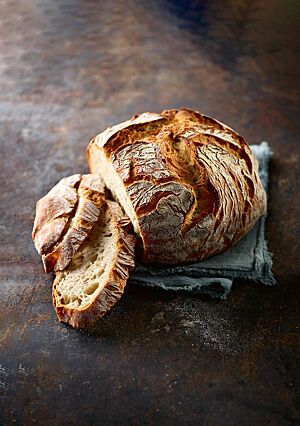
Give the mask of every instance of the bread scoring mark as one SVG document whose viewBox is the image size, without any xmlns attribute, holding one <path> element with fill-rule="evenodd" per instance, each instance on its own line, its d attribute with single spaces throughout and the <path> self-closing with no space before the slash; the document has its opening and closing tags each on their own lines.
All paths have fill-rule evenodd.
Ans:
<svg viewBox="0 0 300 426">
<path fill-rule="evenodd" d="M 122 130 L 127 128 L 134 129 L 140 125 L 146 124 L 165 119 L 161 115 L 154 113 L 147 112 L 149 113 L 137 114 L 130 119 L 126 121 L 116 125 L 108 128 L 104 131 L 96 136 L 89 144 L 87 150 L 91 149 L 90 148 L 91 144 L 95 143 L 99 148 L 107 148 L 107 145 L 111 143 L 111 139 L 122 132 Z"/>
<path fill-rule="evenodd" d="M 253 170 L 253 166 L 252 161 L 250 157 L 244 148 L 236 145 L 229 141 L 218 136 L 214 134 L 210 135 L 209 142 L 221 147 L 227 153 L 229 153 L 233 155 L 239 160 L 244 160 L 250 174 L 252 174 Z"/>
<path fill-rule="evenodd" d="M 250 149 L 242 136 L 241 136 L 232 129 L 217 120 L 202 114 L 196 111 L 192 111 L 187 109 L 178 110 L 165 111 L 161 114 L 167 116 L 171 119 L 177 121 L 178 127 L 180 129 L 178 133 L 181 133 L 181 137 L 189 138 L 194 137 L 196 142 L 198 141 L 202 143 L 212 143 L 213 139 L 216 144 L 224 147 L 235 156 L 244 160 L 251 175 L 253 170 L 252 155 Z M 208 139 L 204 137 L 206 135 Z M 209 138 L 210 136 L 214 139 Z"/>
<path fill-rule="evenodd" d="M 152 121 L 144 122 L 133 125 L 134 121 L 133 121 L 127 126 L 122 128 L 113 133 L 103 146 L 104 151 L 108 157 L 113 153 L 117 152 L 120 149 L 125 145 L 132 144 L 132 141 L 142 141 L 146 139 L 148 134 L 150 133 L 154 135 L 160 132 L 162 122 L 165 122 L 165 119 L 159 116 L 160 117 Z M 99 144 L 98 139 L 96 144 L 100 145 Z M 98 137 L 103 138 L 100 134 Z M 115 126 L 116 128 L 119 126 Z"/>
<path fill-rule="evenodd" d="M 193 198 L 189 191 L 177 182 L 172 182 L 164 183 L 158 186 L 146 181 L 141 181 L 135 183 L 128 187 L 128 193 L 134 208 L 139 216 L 151 214 L 155 210 L 162 199 L 171 196 L 175 196 L 181 201 L 176 205 L 174 206 L 173 211 L 181 215 L 182 221 L 188 210 L 192 204 Z"/>
<path fill-rule="evenodd" d="M 161 190 L 163 191 L 158 191 L 152 194 L 152 196 L 150 200 L 147 204 L 143 203 L 144 205 L 138 208 L 136 211 L 140 216 L 143 215 L 147 214 L 152 211 L 156 208 L 160 200 L 174 194 L 172 191 L 165 191 Z"/>
<path fill-rule="evenodd" d="M 184 125 L 189 129 L 193 128 L 194 131 L 200 134 L 207 134 L 219 136 L 223 139 L 228 141 L 238 146 L 243 147 L 248 147 L 248 146 L 244 139 L 238 133 L 228 126 L 213 118 L 203 114 L 197 111 L 193 111 L 185 108 L 178 110 L 171 110 L 163 111 L 161 115 L 167 116 L 171 120 L 177 121 L 176 125 L 180 126 Z"/>
<path fill-rule="evenodd" d="M 248 195 L 251 200 L 253 198 L 255 193 L 255 189 L 253 181 L 244 171 L 243 169 L 242 172 L 242 173 L 245 180 L 247 184 L 249 192 Z"/>
<path fill-rule="evenodd" d="M 135 181 L 144 179 L 149 180 L 154 180 L 159 182 L 164 181 L 172 176 L 170 172 L 167 170 L 164 159 L 161 155 L 159 147 L 151 143 L 138 141 L 135 143 L 124 145 L 114 153 L 111 154 L 111 159 L 114 167 L 122 179 L 127 185 Z"/>
<path fill-rule="evenodd" d="M 189 210 L 185 216 L 181 231 L 184 235 L 186 233 L 207 215 L 215 212 L 218 207 L 218 193 L 208 179 L 208 175 L 205 167 L 197 156 L 197 146 L 193 139 L 195 135 L 194 131 L 189 131 L 189 137 L 183 137 L 181 133 L 174 135 L 173 131 L 170 131 L 167 136 L 162 139 L 160 147 L 165 159 L 168 169 L 172 171 L 172 174 L 176 176 L 179 182 L 184 182 L 184 186 L 191 192 L 194 201 Z M 184 133 L 186 136 L 186 129 Z"/>
<path fill-rule="evenodd" d="M 218 188 L 220 203 L 219 208 L 215 215 L 216 221 L 214 228 L 214 232 L 216 236 L 222 236 L 225 243 L 234 240 L 240 231 L 239 222 L 247 227 L 254 219 L 253 215 L 255 214 L 254 209 L 249 209 L 252 205 L 251 200 L 255 198 L 254 186 L 250 177 L 245 178 L 245 174 L 243 164 L 233 158 L 231 154 L 225 151 L 220 146 L 212 144 L 198 148 L 198 155 L 206 165 L 211 180 L 215 188 Z M 233 165 L 235 173 L 231 172 Z M 245 212 L 249 213 L 245 217 Z"/>
</svg>

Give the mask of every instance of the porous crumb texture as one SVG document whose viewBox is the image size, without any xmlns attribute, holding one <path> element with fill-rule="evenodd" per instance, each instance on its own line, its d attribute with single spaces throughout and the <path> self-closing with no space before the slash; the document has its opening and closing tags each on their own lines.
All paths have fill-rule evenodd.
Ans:
<svg viewBox="0 0 300 426">
<path fill-rule="evenodd" d="M 56 290 L 61 304 L 70 308 L 78 308 L 85 309 L 93 299 L 103 288 L 105 281 L 110 270 L 114 255 L 114 249 L 110 242 L 117 239 L 116 232 L 111 221 L 108 219 L 107 209 L 104 209 L 98 223 L 94 226 L 93 231 L 84 243 L 80 251 L 75 254 L 69 267 L 58 274 L 60 278 Z"/>
<path fill-rule="evenodd" d="M 133 223 L 136 234 L 141 237 L 143 256 L 143 261 L 171 264 L 199 261 L 231 247 L 251 229 L 261 215 L 266 212 L 266 195 L 258 175 L 258 163 L 244 139 L 232 129 L 214 119 L 187 109 L 164 111 L 160 114 L 146 113 L 134 117 L 130 120 L 108 129 L 94 138 L 86 149 L 91 173 L 99 173 L 117 201 L 118 200 Z"/>
<path fill-rule="evenodd" d="M 110 309 L 122 295 L 129 275 L 129 271 L 134 268 L 134 251 L 135 237 L 126 231 L 130 226 L 129 219 L 125 217 L 121 209 L 115 202 L 109 201 L 103 206 L 98 222 L 73 258 L 68 267 L 62 271 L 57 272 L 53 287 L 53 300 L 59 320 L 70 323 L 73 327 L 89 327 Z"/>
</svg>

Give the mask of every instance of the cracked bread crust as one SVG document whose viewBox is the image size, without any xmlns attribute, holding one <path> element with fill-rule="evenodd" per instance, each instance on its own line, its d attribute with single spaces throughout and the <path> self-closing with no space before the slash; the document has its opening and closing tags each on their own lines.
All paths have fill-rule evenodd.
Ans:
<svg viewBox="0 0 300 426">
<path fill-rule="evenodd" d="M 266 195 L 258 175 L 258 163 L 244 139 L 233 130 L 216 120 L 189 109 L 165 110 L 161 114 L 145 113 L 134 117 L 130 120 L 108 129 L 93 139 L 87 149 L 87 156 L 91 172 L 100 174 L 108 187 L 129 216 L 142 243 L 142 258 L 144 262 L 171 264 L 176 264 L 199 261 L 230 248 L 252 228 L 261 215 L 266 212 Z"/>
<path fill-rule="evenodd" d="M 62 272 L 57 272 L 53 287 L 53 303 L 59 320 L 68 323 L 76 328 L 89 328 L 100 318 L 119 300 L 123 293 L 130 271 L 135 267 L 134 257 L 135 236 L 130 233 L 132 226 L 130 221 L 117 203 L 107 200 L 103 208 L 107 212 L 115 231 L 114 238 L 111 238 L 110 244 L 113 248 L 112 258 L 109 266 L 109 270 L 106 276 L 105 281 L 95 293 L 89 303 L 81 307 L 70 307 L 62 301 L 59 289 L 59 285 L 64 274 L 72 273 L 72 262 L 66 270 Z M 87 240 L 80 249 L 78 255 L 84 248 L 84 246 L 91 243 Z M 81 275 L 83 281 L 85 277 Z M 103 214 L 100 220 L 103 220 Z"/>
<path fill-rule="evenodd" d="M 36 203 L 36 214 L 33 227 L 32 236 L 36 248 L 39 254 L 42 255 L 46 254 L 57 242 L 63 233 L 78 200 L 77 188 L 80 181 L 80 175 L 76 174 L 62 179 L 42 198 Z"/>
<path fill-rule="evenodd" d="M 73 256 L 87 237 L 98 220 L 101 208 L 105 201 L 105 188 L 102 180 L 99 176 L 87 175 L 76 175 L 62 179 L 50 192 L 37 203 L 36 215 L 33 232 L 32 236 L 37 250 L 42 256 L 43 265 L 46 272 L 62 270 L 69 264 Z"/>
</svg>

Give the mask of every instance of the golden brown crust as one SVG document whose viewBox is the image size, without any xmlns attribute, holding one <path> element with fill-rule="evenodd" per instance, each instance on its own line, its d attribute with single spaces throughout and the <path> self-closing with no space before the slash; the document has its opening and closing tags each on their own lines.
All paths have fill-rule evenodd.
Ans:
<svg viewBox="0 0 300 426">
<path fill-rule="evenodd" d="M 80 181 L 80 175 L 77 174 L 72 176 L 65 178 L 60 181 L 42 198 L 36 203 L 36 214 L 32 234 L 35 246 L 39 254 L 42 255 L 46 254 L 56 243 L 60 238 L 72 214 L 78 199 L 77 191 L 77 187 Z"/>
<path fill-rule="evenodd" d="M 97 160 L 100 152 L 104 153 L 108 166 L 114 169 L 123 183 L 129 202 L 134 209 L 143 245 L 143 261 L 175 264 L 202 260 L 214 254 L 225 250 L 233 245 L 248 232 L 258 219 L 266 210 L 266 195 L 258 176 L 258 164 L 245 140 L 233 130 L 218 121 L 194 111 L 186 109 L 164 111 L 160 114 L 145 113 L 126 122 L 111 128 L 93 139 L 87 149 L 87 156 L 92 173 L 101 173 L 100 161 Z"/>
<path fill-rule="evenodd" d="M 91 303 L 83 309 L 68 308 L 62 304 L 57 291 L 57 286 L 60 279 L 60 272 L 57 273 L 53 286 L 53 303 L 59 320 L 68 323 L 76 328 L 89 328 L 100 318 L 119 300 L 123 293 L 130 272 L 134 267 L 134 254 L 135 236 L 129 233 L 131 226 L 129 219 L 124 214 L 118 204 L 112 201 L 107 201 L 106 205 L 109 210 L 113 224 L 117 229 L 118 240 L 113 242 L 115 250 L 115 255 L 110 268 L 110 272 L 103 289 Z"/>
<path fill-rule="evenodd" d="M 105 199 L 104 192 L 105 190 L 102 179 L 98 176 L 86 175 L 76 175 L 76 180 L 74 177 L 66 178 L 61 181 L 44 197 L 38 203 L 35 224 L 33 235 L 37 249 L 42 247 L 42 261 L 46 272 L 62 270 L 69 264 L 73 256 L 91 231 L 93 227 L 98 220 L 100 211 Z M 64 227 L 59 229 L 57 225 L 58 220 L 64 221 Z M 77 184 L 71 188 L 73 198 L 70 197 L 70 182 Z M 73 202 L 71 211 L 70 204 L 70 198 Z M 74 218 L 70 215 L 75 211 Z M 54 232 L 58 228 L 60 233 Z M 47 233 L 44 229 L 52 231 Z M 52 213 L 47 216 L 48 211 Z M 43 225 L 38 228 L 39 223 Z M 53 234 L 57 238 L 52 238 Z M 35 230 L 40 229 L 39 233 Z"/>
</svg>

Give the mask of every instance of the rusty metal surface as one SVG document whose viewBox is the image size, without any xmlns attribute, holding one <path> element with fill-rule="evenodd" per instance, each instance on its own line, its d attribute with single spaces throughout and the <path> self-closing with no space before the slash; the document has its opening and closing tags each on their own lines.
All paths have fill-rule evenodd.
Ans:
<svg viewBox="0 0 300 426">
<path fill-rule="evenodd" d="M 290 425 L 299 420 L 296 401 L 299 376 L 299 351 L 297 345 L 298 282 L 300 277 L 299 236 L 300 199 L 299 194 L 300 157 L 299 140 L 299 1 L 208 1 L 108 1 L 0 0 L 0 137 L 1 161 L 0 328 L 0 424 L 37 425 L 75 424 L 100 425 L 224 425 Z M 279 286 L 270 288 L 247 282 L 237 282 L 229 299 L 221 302 L 205 298 L 128 286 L 126 294 L 110 313 L 100 321 L 90 335 L 58 323 L 51 302 L 51 277 L 45 275 L 30 236 L 36 200 L 64 176 L 87 170 L 84 149 L 89 139 L 107 126 L 125 119 L 137 112 L 160 110 L 179 106 L 195 108 L 234 127 L 252 144 L 267 139 L 274 149 L 271 171 L 269 214 L 267 229 L 270 250 L 274 253 L 274 270 Z"/>
</svg>

